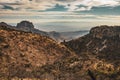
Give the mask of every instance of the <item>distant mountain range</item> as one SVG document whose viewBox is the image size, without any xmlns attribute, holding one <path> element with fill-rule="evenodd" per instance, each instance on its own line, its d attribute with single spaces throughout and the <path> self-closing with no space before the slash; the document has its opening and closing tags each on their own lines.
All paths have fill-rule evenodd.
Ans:
<svg viewBox="0 0 120 80">
<path fill-rule="evenodd" d="M 50 37 L 57 41 L 61 42 L 65 41 L 69 41 L 73 39 L 76 39 L 88 33 L 90 31 L 86 30 L 82 30 L 84 31 L 78 31 L 64 32 L 54 32 L 56 31 L 50 32 L 48 33 Z"/>
<path fill-rule="evenodd" d="M 48 36 L 59 42 L 61 42 L 65 40 L 68 41 L 74 39 L 75 39 L 84 35 L 88 33 L 90 31 L 86 30 L 77 31 L 65 32 L 55 32 L 57 31 L 48 32 L 42 31 L 38 29 L 36 29 L 32 23 L 28 21 L 22 21 L 19 23 L 17 23 L 16 27 L 14 27 L 10 25 L 6 24 L 8 23 L 3 23 L 5 22 L 0 23 L 0 25 L 4 25 L 10 28 L 13 28 L 17 30 L 21 30 L 22 31 L 35 33 L 40 34 L 46 36 Z"/>
</svg>

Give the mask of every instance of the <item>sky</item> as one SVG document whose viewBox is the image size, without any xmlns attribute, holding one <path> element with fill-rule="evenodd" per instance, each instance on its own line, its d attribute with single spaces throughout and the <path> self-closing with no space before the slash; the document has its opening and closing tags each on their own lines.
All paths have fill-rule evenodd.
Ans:
<svg viewBox="0 0 120 80">
<path fill-rule="evenodd" d="M 32 22 L 35 26 L 37 28 L 41 30 L 48 31 L 57 31 L 61 32 L 68 31 L 89 30 L 92 26 L 93 27 L 101 25 L 120 25 L 120 0 L 0 0 L 0 22 L 5 22 L 12 25 L 15 25 L 21 21 L 26 20 Z"/>
</svg>

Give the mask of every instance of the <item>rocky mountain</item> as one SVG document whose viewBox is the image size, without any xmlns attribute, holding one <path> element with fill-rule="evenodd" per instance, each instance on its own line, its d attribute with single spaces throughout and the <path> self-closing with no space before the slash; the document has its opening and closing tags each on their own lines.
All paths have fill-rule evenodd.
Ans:
<svg viewBox="0 0 120 80">
<path fill-rule="evenodd" d="M 12 79 L 16 80 L 20 79 L 33 80 L 120 80 L 120 51 L 120 41 L 120 26 L 100 26 L 92 28 L 88 34 L 77 39 L 72 40 L 67 42 L 65 41 L 61 43 L 59 43 L 52 39 L 47 36 L 44 36 L 39 34 L 35 34 L 31 32 L 27 31 L 23 31 L 9 28 L 4 25 L 0 26 L 0 60 L 1 64 L 0 65 L 0 80 L 6 80 L 4 79 L 10 80 Z M 57 37 L 60 34 L 56 34 Z"/>
<path fill-rule="evenodd" d="M 39 30 L 35 28 L 32 22 L 26 21 L 20 21 L 22 22 L 18 23 L 16 27 L 17 29 L 22 31 L 35 33 L 40 34 L 45 36 L 49 36 L 47 32 Z"/>
<path fill-rule="evenodd" d="M 120 54 L 118 50 L 120 50 L 119 45 L 120 42 L 118 34 L 119 36 L 120 32 L 119 30 L 120 26 L 98 26 L 100 27 L 95 27 L 90 30 L 89 34 L 86 35 L 77 39 L 66 42 L 61 43 L 65 45 L 66 45 L 69 49 L 75 52 L 78 56 L 71 57 L 63 59 L 51 65 L 46 65 L 41 68 L 43 71 L 39 70 L 44 74 L 45 74 L 50 77 L 45 78 L 49 80 L 120 80 Z M 103 47 L 106 45 L 108 47 Z M 110 34 L 112 35 L 109 35 Z"/>
<path fill-rule="evenodd" d="M 94 75 L 96 75 L 96 80 L 119 80 L 120 78 L 120 48 L 120 26 L 109 26 L 103 25 L 105 26 L 101 26 L 95 27 L 91 29 L 89 34 L 86 35 L 77 39 L 62 43 L 64 44 L 70 49 L 74 51 L 81 57 L 85 59 L 86 57 L 88 62 L 89 63 L 85 63 L 88 64 L 89 69 L 94 71 L 95 71 Z M 91 66 L 91 69 L 90 68 Z"/>
<path fill-rule="evenodd" d="M 34 30 L 34 25 L 31 23 L 33 22 L 23 21 L 17 24 L 17 28 L 21 29 L 22 30 L 28 31 L 32 31 L 33 28 Z"/>
<path fill-rule="evenodd" d="M 7 24 L 8 23 L 2 22 L 0 22 L 0 26 L 3 26 L 7 28 L 14 29 L 15 29 L 15 27 Z"/>
<path fill-rule="evenodd" d="M 3 80 L 6 78 L 9 80 L 14 77 L 15 79 L 16 77 L 23 78 L 29 78 L 33 77 L 37 78 L 36 76 L 38 75 L 40 78 L 41 73 L 39 74 L 37 74 L 38 69 L 43 66 L 45 65 L 49 65 L 53 64 L 53 63 L 65 58 L 72 56 L 74 56 L 74 54 L 63 45 L 57 43 L 52 39 L 46 36 L 39 35 L 37 34 L 33 34 L 30 32 L 26 32 L 14 29 L 9 28 L 3 25 L 0 25 L 0 63 L 1 61 L 0 68 L 0 79 Z M 35 71 L 37 72 L 34 72 Z"/>
<path fill-rule="evenodd" d="M 88 33 L 88 30 L 81 31 L 77 31 L 65 32 L 55 32 L 57 31 L 47 32 L 36 29 L 32 23 L 28 21 L 20 21 L 22 22 L 18 23 L 16 27 L 17 27 L 17 29 L 24 31 L 35 33 L 37 33 L 43 35 L 48 36 L 59 42 L 61 42 L 65 40 L 67 41 L 70 40 L 75 39 L 79 37 Z"/>
<path fill-rule="evenodd" d="M 107 53 L 105 52 L 109 53 L 107 52 L 112 53 L 119 53 L 120 45 L 119 47 L 120 42 L 119 44 L 120 36 L 120 26 L 102 26 L 98 27 L 95 27 L 90 30 L 90 33 L 84 36 L 74 40 L 69 41 L 64 44 L 69 45 L 69 47 L 75 51 L 77 52 L 75 53 L 81 54 L 81 52 L 85 52 L 87 51 L 95 54 L 100 53 Z M 72 45 L 73 44 L 75 45 Z"/>
</svg>

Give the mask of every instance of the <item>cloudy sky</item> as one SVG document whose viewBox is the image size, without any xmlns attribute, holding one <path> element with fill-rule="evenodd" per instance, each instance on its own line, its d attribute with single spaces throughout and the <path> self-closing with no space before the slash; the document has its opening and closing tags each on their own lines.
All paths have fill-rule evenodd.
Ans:
<svg viewBox="0 0 120 80">
<path fill-rule="evenodd" d="M 33 22 L 36 28 L 46 31 L 68 31 L 83 30 L 87 30 L 91 28 L 92 27 L 99 25 L 120 25 L 120 0 L 0 0 L 0 22 L 5 22 L 14 25 L 19 22 L 23 20 L 27 20 Z"/>
</svg>

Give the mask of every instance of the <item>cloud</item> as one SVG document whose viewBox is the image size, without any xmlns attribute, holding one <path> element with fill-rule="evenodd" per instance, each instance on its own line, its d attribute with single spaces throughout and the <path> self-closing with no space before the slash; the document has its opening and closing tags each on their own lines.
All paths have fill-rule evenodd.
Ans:
<svg viewBox="0 0 120 80">
<path fill-rule="evenodd" d="M 66 11 L 80 11 L 91 10 L 92 7 L 108 6 L 111 6 L 112 7 L 120 5 L 120 2 L 117 0 L 0 0 L 0 10 L 2 11 L 7 10 L 26 11 L 45 11 L 51 9 L 51 12 L 53 9 L 53 12 L 57 4 L 60 6 L 63 6 L 63 9 L 66 9 Z M 9 6 L 9 8 L 5 8 L 4 6 Z M 61 9 L 60 11 L 62 11 Z M 59 12 L 59 9 L 58 10 Z"/>
<path fill-rule="evenodd" d="M 49 8 L 51 8 L 55 6 L 55 4 L 53 4 L 48 0 L 44 1 L 40 0 L 18 0 L 20 1 L 16 0 L 1 0 L 0 3 L 0 5 L 5 6 L 6 6 L 6 5 L 11 7 L 15 10 L 45 10 Z"/>
<path fill-rule="evenodd" d="M 0 13 L 0 19 L 1 19 L 0 21 L 5 21 L 11 23 L 17 22 L 16 23 L 21 21 L 22 20 L 30 20 L 32 22 L 37 23 L 41 23 L 56 22 L 61 23 L 61 22 L 63 23 L 68 22 L 66 23 L 77 22 L 97 22 L 95 21 L 99 22 L 100 20 L 100 22 L 104 21 L 102 22 L 109 21 L 107 22 L 111 21 L 115 22 L 118 21 L 116 22 L 120 21 L 120 16 L 118 15 L 97 15 L 87 14 L 83 14 L 71 12 L 23 12 L 25 13 L 19 12 L 13 12 L 15 13 L 10 12 L 8 13 Z"/>
<path fill-rule="evenodd" d="M 79 12 L 79 13 L 90 14 L 103 15 L 120 15 L 120 6 L 111 7 L 107 6 L 101 6 L 99 7 L 92 7 L 91 10 Z"/>
<path fill-rule="evenodd" d="M 81 11 L 90 10 L 93 8 L 91 7 L 96 7 L 107 6 L 112 7 L 120 5 L 120 3 L 118 1 L 114 0 L 79 0 L 81 1 L 77 0 L 75 1 L 70 4 L 72 6 L 67 6 L 69 9 L 69 11 Z M 81 5 L 83 5 L 83 7 L 78 7 Z"/>
</svg>

